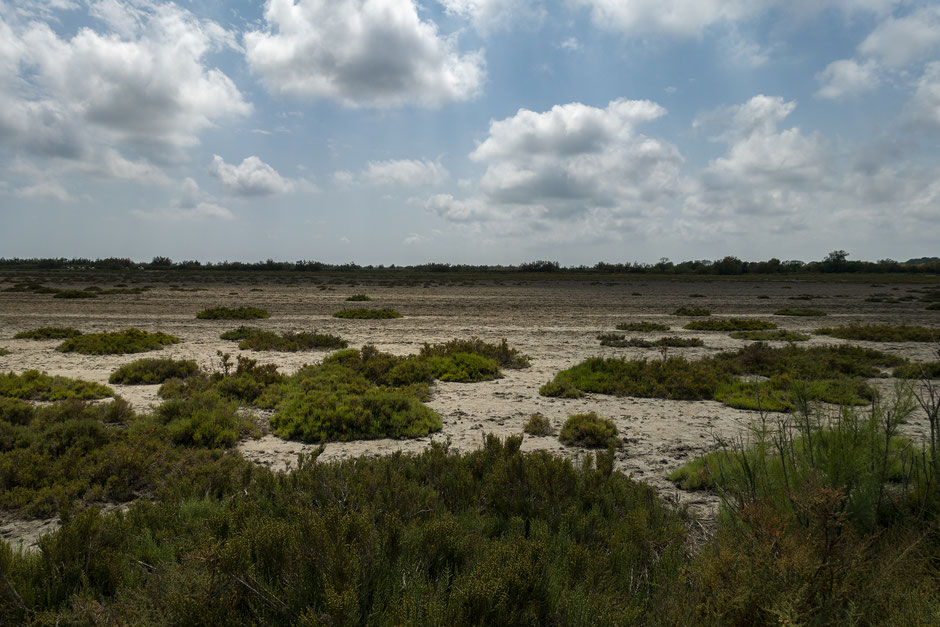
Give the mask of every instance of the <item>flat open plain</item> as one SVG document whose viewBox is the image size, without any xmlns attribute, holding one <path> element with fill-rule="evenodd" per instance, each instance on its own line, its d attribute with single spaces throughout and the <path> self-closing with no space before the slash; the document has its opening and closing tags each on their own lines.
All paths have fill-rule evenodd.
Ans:
<svg viewBox="0 0 940 627">
<path fill-rule="evenodd" d="M 851 323 L 901 323 L 940 327 L 940 311 L 927 311 L 923 302 L 879 303 L 865 301 L 876 293 L 898 297 L 938 288 L 938 278 L 918 277 L 915 282 L 893 282 L 892 277 L 826 281 L 777 279 L 747 280 L 687 280 L 633 278 L 620 280 L 386 281 L 319 277 L 316 283 L 273 275 L 265 277 L 212 277 L 212 281 L 182 277 L 153 283 L 144 278 L 130 287 L 152 286 L 141 294 L 116 294 L 81 300 L 55 299 L 46 294 L 0 292 L 0 345 L 11 353 L 0 357 L 0 370 L 20 372 L 30 369 L 103 383 L 119 365 L 147 356 L 193 359 L 207 369 L 218 368 L 218 353 L 242 353 L 290 374 L 303 364 L 319 362 L 326 351 L 290 353 L 239 351 L 235 343 L 219 340 L 219 334 L 243 322 L 198 320 L 195 314 L 206 307 L 251 305 L 268 309 L 272 317 L 245 323 L 274 331 L 316 331 L 340 335 L 355 349 L 367 344 L 395 354 L 416 353 L 422 344 L 476 336 L 493 343 L 503 339 L 532 358 L 529 369 L 504 371 L 503 379 L 481 383 L 434 383 L 429 405 L 441 415 L 445 427 L 432 436 L 462 450 L 477 447 L 486 432 L 502 436 L 520 433 L 528 415 L 538 411 L 560 426 L 569 414 L 593 411 L 614 421 L 626 441 L 615 457 L 618 469 L 652 485 L 706 519 L 715 512 L 715 497 L 677 490 L 665 476 L 671 470 L 714 447 L 716 438 L 741 434 L 757 417 L 756 412 L 731 409 L 715 401 L 675 401 L 590 395 L 581 399 L 545 398 L 537 390 L 559 371 L 592 356 L 662 359 L 659 349 L 601 347 L 596 337 L 599 332 L 614 332 L 617 323 L 647 321 L 670 325 L 669 335 L 702 338 L 705 347 L 669 349 L 669 354 L 695 358 L 747 344 L 720 332 L 694 332 L 681 329 L 691 318 L 670 315 L 678 306 L 691 305 L 710 309 L 713 316 L 761 317 L 789 330 L 809 332 L 820 327 Z M 15 332 L 44 326 L 73 326 L 85 332 L 115 331 L 133 327 L 172 334 L 182 341 L 157 352 L 133 355 L 93 356 L 56 352 L 57 341 L 13 340 Z M 255 412 L 264 437 L 242 441 L 238 447 L 247 458 L 276 469 L 285 468 L 311 445 L 281 440 L 265 429 L 268 414 Z M 322 460 L 421 449 L 430 439 L 378 440 L 327 443 Z M 359 292 L 373 297 L 368 306 L 396 308 L 405 317 L 389 320 L 341 320 L 330 315 L 349 305 L 344 299 Z M 51 521 L 19 521 L 0 517 L 2 537 L 31 545 L 37 531 L 55 527 Z M 936 346 L 926 343 L 857 343 L 918 361 L 936 359 Z M 115 390 L 141 411 L 160 402 L 156 386 L 115 386 Z M 555 437 L 526 437 L 523 449 L 546 449 L 575 458 L 584 450 L 563 446 Z M 62 279 L 39 277 L 48 286 L 80 290 L 92 284 L 110 288 L 119 278 Z M 809 307 L 825 311 L 826 317 L 781 317 L 772 313 L 784 307 Z M 928 427 L 919 418 L 905 427 L 909 435 L 922 436 Z M 803 346 L 844 341 L 823 336 L 815 336 Z M 0 282 L 0 289 L 25 279 L 10 275 Z M 891 391 L 892 378 L 874 381 L 882 390 Z M 625 333 L 653 339 L 664 333 Z"/>
</svg>

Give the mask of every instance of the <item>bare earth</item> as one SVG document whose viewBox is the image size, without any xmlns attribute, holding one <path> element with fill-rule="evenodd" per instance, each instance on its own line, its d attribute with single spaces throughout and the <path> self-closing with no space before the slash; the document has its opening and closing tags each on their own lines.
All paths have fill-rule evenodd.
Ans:
<svg viewBox="0 0 940 627">
<path fill-rule="evenodd" d="M 334 284 L 323 290 L 314 285 L 277 282 L 185 284 L 185 288 L 208 287 L 202 291 L 180 292 L 163 283 L 140 295 L 108 295 L 86 300 L 55 299 L 43 294 L 0 293 L 0 345 L 12 353 L 0 358 L 0 371 L 42 370 L 52 374 L 105 383 L 114 368 L 147 355 L 193 359 L 206 368 L 218 368 L 218 352 L 239 353 L 236 344 L 218 339 L 219 334 L 242 322 L 199 320 L 194 315 L 205 307 L 253 305 L 269 309 L 272 318 L 247 323 L 274 331 L 321 331 L 340 335 L 356 348 L 368 343 L 393 354 L 416 353 L 422 344 L 476 336 L 494 343 L 503 338 L 531 357 L 531 368 L 505 371 L 501 380 L 481 383 L 434 383 L 429 405 L 441 415 L 445 428 L 430 438 L 414 440 L 374 440 L 327 444 L 322 460 L 420 450 L 431 440 L 449 440 L 453 448 L 466 451 L 479 446 L 484 434 L 518 435 L 531 412 L 540 412 L 560 427 L 569 414 L 593 411 L 614 421 L 626 442 L 617 454 L 617 468 L 658 488 L 666 498 L 688 506 L 691 512 L 706 520 L 713 516 L 717 502 L 713 496 L 678 491 L 666 477 L 666 473 L 714 447 L 716 438 L 741 435 L 756 418 L 756 412 L 734 410 L 712 401 L 690 402 L 591 395 L 579 400 L 540 397 L 537 390 L 557 372 L 593 355 L 662 358 L 658 349 L 605 348 L 595 339 L 598 332 L 613 332 L 620 322 L 647 321 L 671 325 L 670 335 L 701 337 L 704 348 L 669 349 L 669 354 L 694 358 L 747 344 L 717 332 L 691 332 L 680 329 L 689 319 L 669 315 L 677 306 L 690 305 L 710 308 L 714 316 L 758 316 L 775 322 L 782 328 L 801 331 L 847 323 L 900 322 L 938 327 L 940 313 L 916 301 L 894 304 L 864 302 L 873 292 L 904 296 L 912 289 L 937 288 L 937 283 L 930 285 L 764 281 L 747 282 L 636 280 L 628 282 L 513 282 L 398 286 Z M 58 341 L 11 340 L 16 332 L 43 326 L 72 326 L 87 332 L 116 331 L 131 327 L 169 333 L 183 340 L 158 352 L 137 355 L 91 356 L 55 352 Z M 267 435 L 238 444 L 245 457 L 275 469 L 287 469 L 301 452 L 315 447 Z M 56 529 L 56 520 L 21 521 L 0 513 L 0 537 L 25 548 L 34 547 L 39 535 Z M 392 320 L 340 320 L 330 314 L 349 305 L 344 298 L 355 293 L 368 293 L 375 302 L 352 304 L 398 309 L 405 317 Z M 285 374 L 322 359 L 324 352 L 288 353 L 242 351 L 263 363 L 276 363 Z M 928 343 L 859 343 L 920 362 L 936 359 L 935 348 Z M 112 386 L 140 411 L 159 403 L 156 386 L 118 386 Z M 526 437 L 523 450 L 546 449 L 578 459 L 585 451 L 561 445 L 556 437 Z M 772 317 L 772 311 L 785 307 L 808 307 L 828 312 L 825 318 Z M 906 427 L 911 435 L 923 435 L 928 427 L 919 417 Z M 842 342 L 831 338 L 814 336 L 806 345 Z M 788 300 L 804 293 L 820 297 L 810 301 Z M 80 290 L 87 284 L 46 284 Z M 892 379 L 881 379 L 875 383 L 890 391 Z M 268 416 L 256 413 L 263 429 Z M 664 334 L 626 334 L 653 338 Z"/>
</svg>

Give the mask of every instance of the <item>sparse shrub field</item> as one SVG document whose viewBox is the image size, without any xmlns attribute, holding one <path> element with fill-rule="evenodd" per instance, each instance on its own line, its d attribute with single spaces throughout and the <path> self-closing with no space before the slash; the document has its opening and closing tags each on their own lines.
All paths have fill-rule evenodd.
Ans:
<svg viewBox="0 0 940 627">
<path fill-rule="evenodd" d="M 873 324 L 862 325 L 858 324 L 818 329 L 813 332 L 818 335 L 825 335 L 842 339 L 881 342 L 935 342 L 940 341 L 940 329 L 911 325 Z"/>
<path fill-rule="evenodd" d="M 246 306 L 242 306 L 235 308 L 220 306 L 202 310 L 195 316 L 199 319 L 222 320 L 239 320 L 262 319 L 270 317 L 269 312 L 262 308 Z"/>
</svg>

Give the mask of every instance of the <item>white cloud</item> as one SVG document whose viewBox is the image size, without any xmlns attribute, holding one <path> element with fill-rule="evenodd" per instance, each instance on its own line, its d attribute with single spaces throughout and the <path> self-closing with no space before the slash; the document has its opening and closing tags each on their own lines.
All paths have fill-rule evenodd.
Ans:
<svg viewBox="0 0 940 627">
<path fill-rule="evenodd" d="M 437 0 L 449 14 L 469 20 L 477 30 L 485 34 L 492 31 L 505 29 L 516 23 L 524 22 L 529 24 L 542 22 L 546 14 L 546 10 L 535 0 Z"/>
<path fill-rule="evenodd" d="M 16 192 L 19 197 L 23 198 L 43 200 L 55 200 L 61 202 L 67 202 L 73 200 L 71 196 L 64 187 L 55 181 L 45 181 L 29 186 L 20 189 Z"/>
<path fill-rule="evenodd" d="M 934 6 L 919 9 L 903 17 L 889 17 L 879 24 L 857 48 L 862 55 L 878 58 L 883 64 L 893 67 L 902 67 L 925 58 L 940 44 L 940 7 Z"/>
<path fill-rule="evenodd" d="M 663 116 L 666 110 L 654 102 L 618 99 L 601 108 L 575 103 L 557 106 L 540 113 L 522 109 L 510 118 L 491 122 L 488 137 L 469 155 L 472 160 L 487 165 L 475 195 L 460 200 L 444 193 L 427 198 L 424 206 L 450 222 L 476 226 L 500 235 L 523 234 L 542 241 L 564 241 L 577 238 L 606 239 L 626 230 L 642 229 L 645 220 L 662 212 L 664 204 L 672 203 L 683 187 L 679 171 L 684 159 L 673 144 L 638 133 L 635 127 Z"/>
<path fill-rule="evenodd" d="M 821 72 L 816 75 L 816 80 L 822 85 L 816 93 L 817 97 L 827 99 L 837 99 L 847 96 L 853 96 L 877 88 L 879 81 L 875 63 L 869 60 L 861 64 L 853 59 L 833 61 Z"/>
<path fill-rule="evenodd" d="M 230 210 L 218 204 L 212 196 L 201 191 L 196 181 L 188 177 L 179 184 L 180 190 L 179 196 L 172 201 L 169 207 L 150 211 L 133 210 L 132 213 L 142 219 L 157 221 L 194 221 L 217 220 L 233 220 L 234 216 Z"/>
<path fill-rule="evenodd" d="M 310 0 L 297 4 L 290 0 L 268 0 L 265 7 L 266 30 L 245 33 L 244 39 L 248 64 L 271 90 L 292 96 L 334 100 L 351 107 L 392 107 L 410 104 L 433 107 L 449 101 L 470 99 L 477 94 L 485 77 L 485 63 L 481 52 L 459 53 L 455 37 L 441 38 L 434 22 L 420 20 L 414 0 L 390 0 L 383 2 L 367 0 Z"/>
<path fill-rule="evenodd" d="M 245 157 L 240 165 L 227 164 L 221 156 L 215 154 L 209 168 L 210 174 L 219 179 L 225 188 L 238 195 L 251 196 L 260 196 L 292 193 L 296 187 L 295 181 L 283 177 L 272 167 L 256 156 Z"/>
<path fill-rule="evenodd" d="M 351 185 L 355 180 L 355 175 L 348 171 L 337 171 L 333 173 L 332 177 L 335 183 L 340 186 L 345 187 Z"/>
<path fill-rule="evenodd" d="M 926 66 L 924 73 L 917 83 L 916 91 L 907 105 L 904 114 L 904 122 L 909 127 L 936 132 L 940 131 L 940 61 L 935 61 Z"/>
<path fill-rule="evenodd" d="M 560 49 L 565 50 L 571 52 L 575 52 L 580 51 L 582 47 L 580 43 L 576 37 L 568 37 L 561 42 L 558 46 Z"/>
<path fill-rule="evenodd" d="M 735 22 L 758 12 L 762 7 L 762 3 L 741 0 L 571 0 L 576 4 L 589 7 L 595 24 L 602 28 L 622 31 L 632 35 L 663 34 L 686 37 L 697 37 L 709 26 L 723 22 Z"/>
<path fill-rule="evenodd" d="M 448 179 L 449 173 L 441 163 L 427 160 L 419 160 L 402 159 L 373 162 L 369 162 L 367 168 L 362 175 L 362 179 L 371 186 L 391 186 L 414 187 L 433 185 L 437 185 Z"/>
<path fill-rule="evenodd" d="M 407 246 L 411 246 L 419 244 L 430 240 L 432 238 L 416 233 L 412 233 L 403 240 L 403 244 Z"/>
<path fill-rule="evenodd" d="M 252 109 L 226 74 L 205 66 L 206 54 L 230 44 L 232 36 L 215 23 L 198 19 L 177 5 L 144 3 L 127 6 L 103 2 L 93 4 L 92 13 L 102 19 L 109 30 L 100 32 L 84 26 L 70 38 L 61 38 L 44 22 L 0 21 L 0 145 L 44 157 L 80 161 L 85 168 L 104 174 L 109 170 L 94 164 L 101 156 L 127 151 L 158 161 L 176 158 L 185 149 L 198 143 L 199 132 L 223 119 L 247 115 Z M 126 167 L 136 161 L 121 155 L 110 157 L 113 172 L 123 178 L 140 178 Z"/>
</svg>

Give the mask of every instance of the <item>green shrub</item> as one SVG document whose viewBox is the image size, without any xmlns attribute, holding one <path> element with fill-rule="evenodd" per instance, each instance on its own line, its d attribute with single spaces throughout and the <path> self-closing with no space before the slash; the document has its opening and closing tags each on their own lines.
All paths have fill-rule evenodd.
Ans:
<svg viewBox="0 0 940 627">
<path fill-rule="evenodd" d="M 597 336 L 602 346 L 615 347 L 637 347 L 641 348 L 664 347 L 697 347 L 704 346 L 704 342 L 698 338 L 684 338 L 676 336 L 663 337 L 656 340 L 647 340 L 640 338 L 634 338 L 626 339 L 625 336 L 617 334 L 602 334 Z"/>
<path fill-rule="evenodd" d="M 234 341 L 238 341 L 246 339 L 253 334 L 259 333 L 263 330 L 257 327 L 241 326 L 220 334 L 220 339 Z"/>
<path fill-rule="evenodd" d="M 622 323 L 616 325 L 616 329 L 624 331 L 639 332 L 648 332 L 667 331 L 671 328 L 667 325 L 657 323 L 645 322 L 636 322 L 632 323 Z"/>
<path fill-rule="evenodd" d="M 374 300 L 367 295 L 363 294 L 355 294 L 350 296 L 345 299 L 346 301 L 357 302 L 364 302 Z"/>
<path fill-rule="evenodd" d="M 551 420 L 539 413 L 532 413 L 523 428 L 524 433 L 536 436 L 549 436 L 554 435 L 555 430 Z"/>
<path fill-rule="evenodd" d="M 97 293 L 80 290 L 58 290 L 53 294 L 53 298 L 76 299 L 86 299 L 97 298 Z"/>
<path fill-rule="evenodd" d="M 0 372 L 0 397 L 4 397 L 38 401 L 55 401 L 74 398 L 79 399 L 99 399 L 114 395 L 113 391 L 105 385 L 58 376 L 52 376 L 36 370 L 30 370 L 18 375 L 12 372 L 4 374 Z"/>
<path fill-rule="evenodd" d="M 501 377 L 497 361 L 474 353 L 454 353 L 443 357 L 432 357 L 428 358 L 435 378 L 442 381 L 457 382 L 478 382 L 492 380 Z"/>
<path fill-rule="evenodd" d="M 711 398 L 719 380 L 728 376 L 714 368 L 714 364 L 703 361 L 689 361 L 680 357 L 672 357 L 664 361 L 629 360 L 618 358 L 602 358 L 594 357 L 558 373 L 552 382 L 540 388 L 540 394 L 547 396 L 577 397 L 573 390 L 622 396 L 665 398 L 677 400 L 698 400 Z"/>
<path fill-rule="evenodd" d="M 711 311 L 705 308 L 694 307 L 688 306 L 677 308 L 672 314 L 675 316 L 681 316 L 702 317 L 711 315 Z"/>
<path fill-rule="evenodd" d="M 280 335 L 274 332 L 258 330 L 248 334 L 239 344 L 239 348 L 257 351 L 271 351 L 294 352 L 318 349 L 333 349 L 346 348 L 349 344 L 337 335 L 302 332 L 286 332 Z"/>
<path fill-rule="evenodd" d="M 34 411 L 33 405 L 20 399 L 3 396 L 0 396 L 0 421 L 16 425 L 27 425 L 33 417 Z"/>
<path fill-rule="evenodd" d="M 715 319 L 696 321 L 686 324 L 683 328 L 688 330 L 709 331 L 739 331 L 770 330 L 778 328 L 774 323 L 754 318 L 725 318 L 723 319 Z"/>
<path fill-rule="evenodd" d="M 199 319 L 210 319 L 237 320 L 260 319 L 271 317 L 269 312 L 264 309 L 255 307 L 245 306 L 234 308 L 219 306 L 220 307 L 208 308 L 203 310 L 195 316 Z"/>
<path fill-rule="evenodd" d="M 151 333 L 133 328 L 118 332 L 111 332 L 79 335 L 66 340 L 55 349 L 61 352 L 74 352 L 97 355 L 108 354 L 127 354 L 160 350 L 165 345 L 179 343 L 179 338 L 160 332 Z"/>
<path fill-rule="evenodd" d="M 501 367 L 512 369 L 520 369 L 528 367 L 531 359 L 510 346 L 505 338 L 501 340 L 500 344 L 490 344 L 477 337 L 472 337 L 464 340 L 454 339 L 442 344 L 430 345 L 425 343 L 420 352 L 420 356 L 425 358 L 442 357 L 447 357 L 462 353 L 470 353 L 493 360 Z"/>
<path fill-rule="evenodd" d="M 760 331 L 741 331 L 733 332 L 729 334 L 731 338 L 758 341 L 780 341 L 795 342 L 808 341 L 811 337 L 808 335 L 780 329 L 782 330 Z"/>
<path fill-rule="evenodd" d="M 58 339 L 65 339 L 77 336 L 82 335 L 82 331 L 69 327 L 42 327 L 34 329 L 20 332 L 14 335 L 14 339 L 31 339 L 35 340 Z"/>
<path fill-rule="evenodd" d="M 773 315 L 782 316 L 818 317 L 827 315 L 824 311 L 806 308 L 784 308 L 775 311 Z"/>
<path fill-rule="evenodd" d="M 401 318 L 402 314 L 390 308 L 376 309 L 358 308 L 360 309 L 344 309 L 333 314 L 333 317 L 349 319 L 386 319 Z"/>
<path fill-rule="evenodd" d="M 168 358 L 145 358 L 133 361 L 120 367 L 109 376 L 109 383 L 116 384 L 128 384 L 132 385 L 161 383 L 172 378 L 184 379 L 198 375 L 201 371 L 194 360 L 176 360 Z"/>
<path fill-rule="evenodd" d="M 167 400 L 157 410 L 156 415 L 165 423 L 169 437 L 174 443 L 200 447 L 232 447 L 240 437 L 252 433 L 254 429 L 252 422 L 238 412 L 238 405 L 235 401 L 224 399 L 215 392 L 208 391 L 187 397 Z"/>
<path fill-rule="evenodd" d="M 901 341 L 916 342 L 936 342 L 940 337 L 940 329 L 909 325 L 871 324 L 865 325 L 851 324 L 832 328 L 820 328 L 813 332 L 818 335 L 826 335 L 843 339 L 869 341 L 886 341 L 897 342 Z"/>
<path fill-rule="evenodd" d="M 614 423 L 608 419 L 599 417 L 594 411 L 589 413 L 577 414 L 569 416 L 559 433 L 559 440 L 569 446 L 579 446 L 589 448 L 600 448 L 615 447 L 619 445 L 619 441 L 617 437 L 618 431 Z"/>
<path fill-rule="evenodd" d="M 926 377 L 932 379 L 940 378 L 940 361 L 935 361 L 924 363 L 910 363 L 904 364 L 894 369 L 893 376 L 897 378 L 908 379 L 918 379 Z"/>
</svg>

